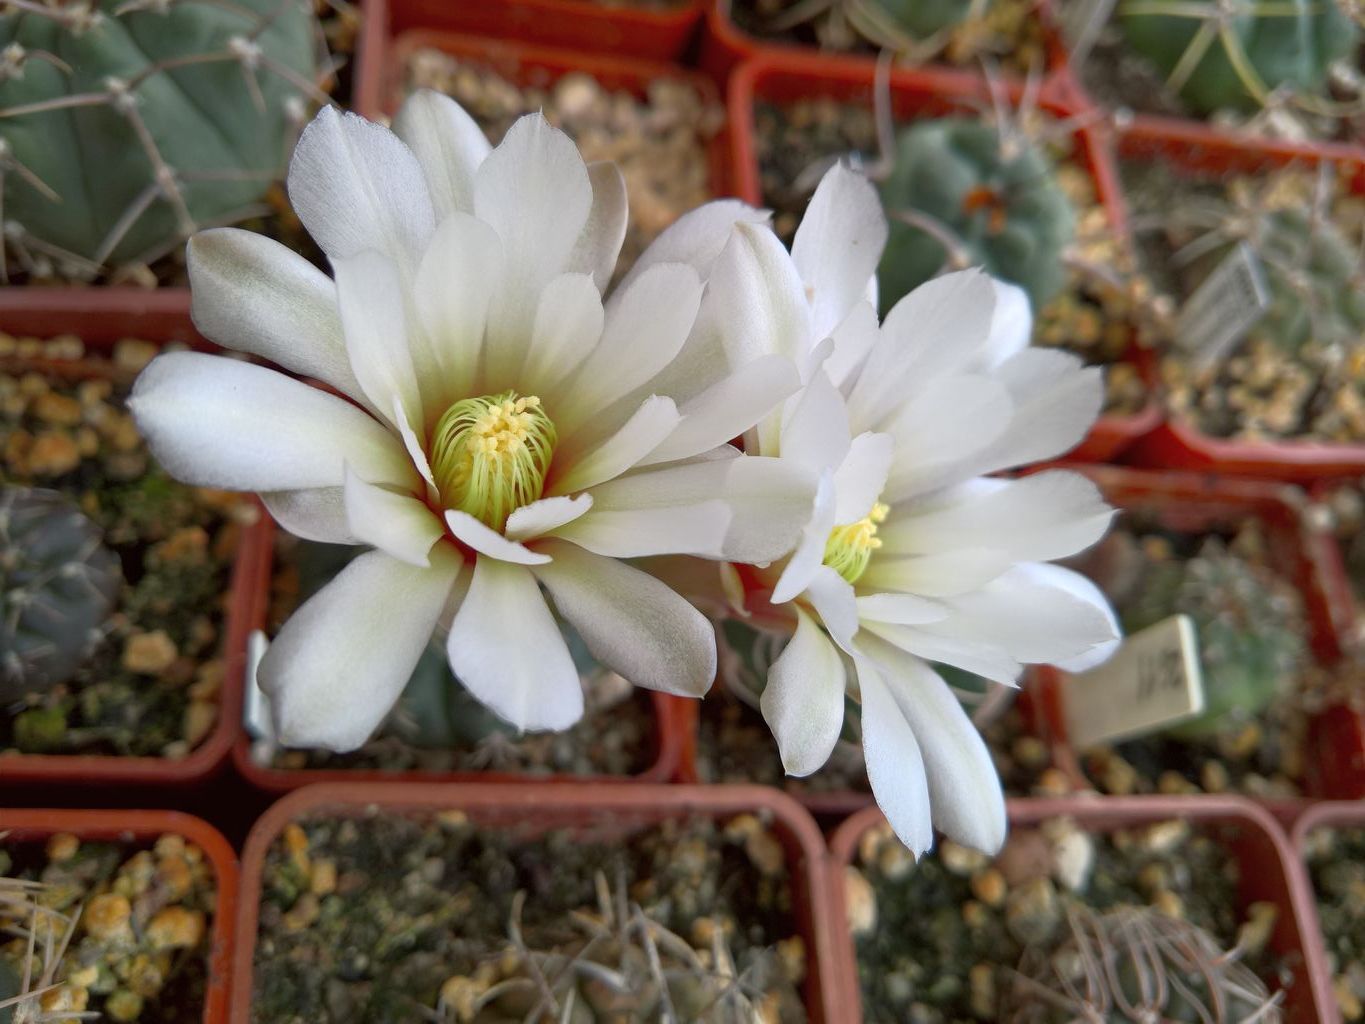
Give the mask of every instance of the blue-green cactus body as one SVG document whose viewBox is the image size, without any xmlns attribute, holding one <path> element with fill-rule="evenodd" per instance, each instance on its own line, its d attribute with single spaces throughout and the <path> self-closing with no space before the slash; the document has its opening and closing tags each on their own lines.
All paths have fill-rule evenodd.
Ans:
<svg viewBox="0 0 1365 1024">
<path fill-rule="evenodd" d="M 1261 257 L 1270 294 L 1270 305 L 1256 332 L 1267 336 L 1283 349 L 1294 351 L 1310 341 L 1321 345 L 1360 344 L 1365 337 L 1365 293 L 1358 278 L 1358 253 L 1337 227 L 1326 219 L 1314 220 L 1306 210 L 1284 209 L 1269 213 L 1254 244 Z"/>
<path fill-rule="evenodd" d="M 961 23 L 967 18 L 972 6 L 969 0 L 873 0 L 871 5 L 880 17 L 884 17 L 902 31 L 914 37 L 922 39 Z"/>
<path fill-rule="evenodd" d="M 1203 54 L 1179 86 L 1180 95 L 1200 114 L 1222 109 L 1253 110 L 1262 102 L 1240 77 L 1234 62 L 1243 55 L 1250 70 L 1266 92 L 1285 85 L 1300 91 L 1321 92 L 1331 63 L 1351 55 L 1357 43 L 1359 29 L 1336 0 L 1277 0 L 1275 13 L 1258 11 L 1254 0 L 1237 0 L 1223 30 L 1227 35 L 1214 34 Z M 1168 76 L 1181 65 L 1197 35 L 1205 36 L 1218 27 L 1216 4 L 1208 3 L 1208 19 L 1152 12 L 1164 6 L 1147 0 L 1129 0 L 1118 9 L 1128 43 Z M 1236 48 L 1230 57 L 1229 44 Z"/>
<path fill-rule="evenodd" d="M 1055 179 L 1051 160 L 1038 147 L 1018 138 L 1005 143 L 996 128 L 986 122 L 958 116 L 914 123 L 898 137 L 893 170 L 880 189 L 891 223 L 889 239 L 878 272 L 883 311 L 959 257 L 965 266 L 980 265 L 993 275 L 1024 288 L 1036 310 L 1058 293 L 1066 279 L 1061 254 L 1075 234 L 1076 213 Z M 954 254 L 935 234 L 897 219 L 897 211 L 908 211 L 938 221 L 962 250 Z"/>
<path fill-rule="evenodd" d="M 21 112 L 0 115 L 0 143 L 28 172 L 4 176 L 4 214 L 35 238 L 91 261 L 115 264 L 166 251 L 196 227 L 230 220 L 261 198 L 282 170 L 317 69 L 317 26 L 308 0 L 232 0 L 231 4 L 172 0 L 151 4 L 101 0 L 97 4 L 56 6 L 63 19 L 16 12 L 0 14 L 0 47 L 18 58 L 0 76 L 0 110 Z M 181 210 L 159 179 L 146 144 L 149 140 L 159 152 L 185 204 Z M 25 114 L 24 106 L 90 95 L 94 102 Z"/>
</svg>

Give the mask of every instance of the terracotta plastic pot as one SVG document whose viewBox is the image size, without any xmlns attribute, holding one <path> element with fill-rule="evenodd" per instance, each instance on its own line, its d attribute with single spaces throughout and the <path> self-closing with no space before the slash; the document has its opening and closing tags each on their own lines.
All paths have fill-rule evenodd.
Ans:
<svg viewBox="0 0 1365 1024">
<path fill-rule="evenodd" d="M 440 772 L 419 770 L 387 771 L 376 769 L 277 768 L 257 763 L 252 756 L 252 741 L 243 728 L 237 731 L 231 759 L 240 775 L 266 792 L 282 793 L 319 783 L 400 785 L 451 783 L 510 783 L 568 785 L 578 784 L 663 783 L 677 775 L 684 742 L 689 701 L 651 691 L 656 743 L 655 752 L 649 767 L 636 776 L 533 775 L 528 773 L 489 771 Z M 275 524 L 267 512 L 263 514 L 262 543 L 252 552 L 254 573 L 264 583 L 255 590 L 255 601 L 249 612 L 247 632 L 265 627 L 269 610 L 270 582 L 273 573 Z M 245 672 L 232 674 L 230 705 L 240 710 L 243 705 Z"/>
<path fill-rule="evenodd" d="M 1139 116 L 1118 134 L 1118 154 L 1122 159 L 1159 160 L 1190 174 L 1213 176 L 1234 173 L 1263 173 L 1288 166 L 1310 171 L 1325 163 L 1333 165 L 1341 179 L 1356 193 L 1365 196 L 1365 147 L 1333 143 L 1300 143 L 1235 137 L 1200 124 L 1176 119 Z M 1365 444 L 1306 441 L 1251 441 L 1207 436 L 1191 423 L 1172 418 L 1134 447 L 1128 458 L 1137 464 L 1302 482 L 1365 473 Z"/>
<path fill-rule="evenodd" d="M 679 0 L 676 4 L 658 9 L 608 5 L 589 0 L 382 0 L 393 33 L 419 29 L 435 29 L 594 53 L 610 53 L 633 59 L 670 61 L 683 58 L 702 20 L 702 0 Z"/>
<path fill-rule="evenodd" d="M 1322 988 L 1323 966 L 1321 950 L 1316 942 L 1311 890 L 1306 873 L 1282 831 L 1265 811 L 1246 800 L 1221 797 L 1132 797 L 1102 799 L 1012 800 L 1007 803 L 1011 827 L 1028 827 L 1054 817 L 1068 817 L 1091 833 L 1107 833 L 1178 818 L 1200 827 L 1217 830 L 1239 865 L 1239 901 L 1244 905 L 1259 901 L 1272 902 L 1279 911 L 1269 947 L 1283 957 L 1293 973 L 1293 984 L 1286 990 L 1285 1017 L 1287 1024 L 1317 1024 L 1328 1019 L 1323 1013 L 1331 1004 L 1331 992 Z M 859 839 L 885 819 L 879 810 L 871 807 L 846 821 L 831 837 L 830 918 L 839 932 L 835 966 L 840 1002 L 849 1021 L 861 1020 L 861 997 L 854 944 L 849 936 L 843 879 L 846 868 L 855 862 Z"/>
<path fill-rule="evenodd" d="M 729 119 L 733 142 L 731 179 L 737 196 L 758 207 L 765 205 L 759 171 L 755 110 L 756 102 L 781 104 L 812 97 L 830 97 L 871 106 L 876 64 L 867 60 L 831 55 L 808 56 L 770 51 L 741 66 L 732 76 L 728 92 Z M 953 69 L 930 67 L 892 71 L 890 78 L 891 103 L 897 119 L 942 115 L 965 110 L 974 112 L 990 100 L 989 88 L 981 77 Z M 1070 458 L 1097 463 L 1115 458 L 1159 425 L 1162 413 L 1155 397 L 1157 378 L 1154 362 L 1133 343 L 1128 359 L 1136 365 L 1151 395 L 1144 409 L 1130 416 L 1102 416 Z M 1116 172 L 1109 158 L 1106 129 L 1097 124 L 1075 129 L 1077 157 L 1090 172 L 1098 198 L 1108 214 L 1116 234 L 1126 237 L 1126 226 Z M 1049 83 L 1039 101 L 1040 108 L 1060 120 L 1084 113 Z M 1024 91 L 1021 83 L 1008 83 L 1005 92 L 1010 102 L 1019 103 Z"/>
<path fill-rule="evenodd" d="M 44 842 L 57 833 L 71 833 L 83 840 L 92 840 L 150 844 L 163 834 L 179 835 L 202 849 L 213 871 L 217 895 L 217 909 L 213 916 L 208 954 L 208 980 L 202 1024 L 225 1024 L 229 1020 L 228 1007 L 231 958 L 234 949 L 237 914 L 238 866 L 236 855 L 221 834 L 206 822 L 181 812 L 157 810 L 114 810 L 0 809 L 0 832 L 7 844 Z"/>
<path fill-rule="evenodd" d="M 272 806 L 253 828 L 243 853 L 243 877 L 232 983 L 232 1024 L 249 1024 L 254 958 L 265 856 L 287 823 L 317 813 L 359 817 L 376 809 L 414 815 L 458 808 L 483 827 L 541 831 L 565 827 L 623 835 L 671 819 L 699 816 L 723 819 L 745 812 L 758 813 L 771 822 L 783 846 L 793 881 L 797 922 L 807 951 L 806 1002 L 813 1023 L 836 1024 L 851 1020 L 838 1000 L 833 971 L 835 936 L 831 926 L 826 849 L 815 823 L 792 801 L 771 789 L 747 786 L 719 787 L 643 786 L 603 788 L 592 785 L 569 785 L 553 787 L 489 785 L 418 785 L 399 787 L 376 784 L 314 786 L 294 793 Z"/>
<path fill-rule="evenodd" d="M 719 95 L 712 81 L 704 75 L 677 65 L 629 59 L 608 54 L 588 54 L 499 40 L 423 29 L 404 32 L 396 38 L 371 38 L 366 45 L 368 77 L 361 89 L 360 111 L 371 118 L 391 115 L 400 105 L 404 95 L 403 79 L 408 56 L 423 49 L 436 49 L 476 65 L 488 67 L 517 84 L 547 87 L 571 72 L 586 73 L 608 90 L 623 90 L 644 99 L 651 83 L 659 79 L 677 79 L 692 85 L 706 103 L 719 105 Z M 728 193 L 728 134 L 722 130 L 711 141 L 708 153 L 712 192 L 718 197 Z M 367 31 L 378 33 L 383 29 L 377 21 L 367 22 Z M 384 56 L 376 60 L 376 51 Z"/>
<path fill-rule="evenodd" d="M 1138 509 L 1155 516 L 1161 526 L 1179 532 L 1198 533 L 1255 517 L 1265 526 L 1272 566 L 1295 585 L 1303 601 L 1310 649 L 1320 664 L 1331 666 L 1340 663 L 1345 643 L 1340 612 L 1333 596 L 1343 584 L 1340 562 L 1332 558 L 1332 541 L 1308 514 L 1304 493 L 1290 486 L 1185 473 L 1155 472 L 1104 466 L 1070 466 L 1098 483 L 1106 499 L 1121 510 Z M 1364 760 L 1358 746 L 1330 713 L 1311 722 L 1309 771 L 1304 783 L 1311 795 L 1365 795 L 1365 775 L 1356 768 Z M 1058 671 L 1045 667 L 1033 675 L 1027 703 L 1033 727 L 1052 744 L 1057 765 L 1084 788 L 1090 787 L 1074 750 L 1068 746 Z M 1291 820 L 1302 808 L 1302 801 L 1265 801 L 1268 808 L 1282 820 Z"/>
<path fill-rule="evenodd" d="M 48 784 L 180 786 L 201 783 L 221 767 L 240 728 L 240 684 L 252 612 L 268 579 L 258 572 L 261 548 L 268 543 L 267 518 L 262 507 L 257 521 L 243 530 L 230 577 L 223 623 L 224 679 L 218 718 L 211 732 L 183 759 L 74 754 L 33 755 L 0 755 L 0 790 L 10 784 L 25 787 Z M 59 307 L 34 305 L 22 319 L 23 331 L 44 339 L 66 333 L 78 333 L 89 352 L 110 353 L 117 338 L 134 337 L 160 344 L 191 339 L 195 348 L 214 350 L 194 332 L 186 311 L 176 316 L 168 306 L 125 320 L 94 303 L 73 318 Z M 63 360 L 0 358 L 0 371 L 13 372 L 30 369 L 67 380 L 111 377 L 110 364 L 93 359 Z M 3 329 L 12 331 L 13 319 L 5 317 Z M 165 293 L 146 293 L 157 298 Z"/>
<path fill-rule="evenodd" d="M 739 26 L 732 16 L 733 0 L 707 0 L 707 11 L 700 56 L 701 67 L 723 82 L 738 64 L 761 56 L 781 54 L 795 58 L 835 56 L 872 63 L 876 59 L 874 54 L 832 53 L 811 45 L 753 35 Z M 1037 15 L 1042 21 L 1048 74 L 1059 72 L 1065 69 L 1066 56 L 1061 39 L 1050 16 L 1050 6 L 1045 0 L 1037 5 Z M 930 63 L 923 67 L 943 67 L 947 65 Z"/>
<path fill-rule="evenodd" d="M 1320 829 L 1365 829 L 1365 805 L 1358 801 L 1322 802 L 1307 810 L 1295 823 L 1291 835 L 1292 846 L 1306 872 L 1308 844 L 1311 835 Z M 1328 955 L 1323 942 L 1323 936 L 1310 876 L 1308 913 L 1311 935 L 1320 948 L 1314 964 L 1320 971 L 1319 986 L 1329 997 L 1326 1011 L 1321 1019 L 1326 1024 L 1341 1024 L 1343 1019 L 1335 999 L 1331 998 L 1333 991 L 1333 980 Z"/>
</svg>

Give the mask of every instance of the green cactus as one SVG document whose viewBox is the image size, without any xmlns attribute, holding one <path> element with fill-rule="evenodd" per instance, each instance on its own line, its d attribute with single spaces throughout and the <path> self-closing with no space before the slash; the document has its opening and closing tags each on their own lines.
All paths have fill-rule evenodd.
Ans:
<svg viewBox="0 0 1365 1024">
<path fill-rule="evenodd" d="M 964 23 L 971 17 L 983 15 L 992 0 L 835 0 L 802 0 L 790 4 L 770 17 L 757 19 L 757 29 L 772 33 L 786 32 L 807 24 L 811 25 L 816 39 L 822 46 L 839 50 L 851 49 L 861 42 L 877 48 L 921 58 L 931 55 L 942 33 Z M 741 25 L 747 19 L 740 14 Z"/>
<path fill-rule="evenodd" d="M 1358 252 L 1330 220 L 1314 217 L 1302 209 L 1278 209 L 1267 214 L 1259 223 L 1258 237 L 1251 240 L 1261 258 L 1270 294 L 1270 306 L 1256 330 L 1286 350 L 1295 351 L 1309 341 L 1325 346 L 1360 344 L 1365 338 L 1365 293 L 1362 289 Z"/>
<path fill-rule="evenodd" d="M 880 46 L 893 46 L 898 37 L 907 36 L 916 40 L 921 40 L 964 22 L 972 11 L 974 4 L 969 0 L 855 0 L 847 5 L 847 17 L 869 41 Z"/>
<path fill-rule="evenodd" d="M 1121 0 L 1118 12 L 1128 43 L 1168 76 L 1168 82 L 1196 112 L 1207 114 L 1224 109 L 1251 111 L 1265 104 L 1271 92 L 1284 87 L 1300 92 L 1321 93 L 1331 64 L 1354 53 L 1359 32 L 1344 3 L 1333 0 L 1291 0 L 1270 4 L 1255 0 L 1189 3 L 1182 0 Z"/>
<path fill-rule="evenodd" d="M 1281 994 L 1271 995 L 1263 981 L 1238 959 L 1235 951 L 1224 951 L 1213 937 L 1194 924 L 1149 908 L 1122 907 L 1100 915 L 1078 906 L 1068 910 L 1068 926 L 1060 940 L 1028 949 L 1006 993 L 1005 1024 L 1057 1024 L 1082 1020 L 1096 1024 L 1137 1024 L 1159 1021 L 1169 1024 L 1228 1024 L 1253 1020 L 1266 1024 L 1278 1024 L 1282 1019 Z"/>
<path fill-rule="evenodd" d="M 1149 563 L 1133 596 L 1119 609 L 1125 631 L 1131 634 L 1181 612 L 1190 616 L 1197 630 L 1205 695 L 1205 709 L 1199 716 L 1170 729 L 1168 734 L 1186 740 L 1205 740 L 1255 716 L 1293 680 L 1305 659 L 1303 615 L 1296 596 L 1274 573 L 1228 551 L 1220 539 L 1207 540 L 1196 556 L 1185 560 L 1172 558 Z"/>
<path fill-rule="evenodd" d="M 321 35 L 309 0 L 233 0 L 228 4 L 195 0 L 74 0 L 64 3 L 0 1 L 0 165 L 6 238 L 18 251 L 41 255 L 67 274 L 91 276 L 104 266 L 149 261 L 170 251 L 199 227 L 230 222 L 249 214 L 281 172 L 309 101 L 325 97 L 315 86 Z"/>
<path fill-rule="evenodd" d="M 119 558 L 103 546 L 99 530 L 68 498 L 56 492 L 15 486 L 0 488 L 0 702 L 14 700 L 30 692 L 49 688 L 70 678 L 80 667 L 99 638 L 99 628 L 113 608 L 121 583 Z"/>
<path fill-rule="evenodd" d="M 18 999 L 23 994 L 22 979 L 16 967 L 4 958 L 0 956 L 0 1024 L 13 1024 L 16 1005 L 13 1001 Z"/>
<path fill-rule="evenodd" d="M 1057 182 L 1051 160 L 1039 147 L 1014 131 L 1006 135 L 988 121 L 956 116 L 917 122 L 901 133 L 896 144 L 893 169 L 880 188 L 891 223 L 890 235 L 878 272 L 883 313 L 909 292 L 947 267 L 983 266 L 990 274 L 1023 287 L 1036 310 L 1058 293 L 1067 278 L 1061 255 L 1075 234 L 1076 212 Z"/>
</svg>

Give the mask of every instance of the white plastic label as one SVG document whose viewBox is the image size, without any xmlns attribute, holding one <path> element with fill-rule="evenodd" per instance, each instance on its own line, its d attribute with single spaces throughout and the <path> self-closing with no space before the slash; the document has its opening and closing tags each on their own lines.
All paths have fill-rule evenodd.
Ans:
<svg viewBox="0 0 1365 1024">
<path fill-rule="evenodd" d="M 1063 677 L 1063 705 L 1069 741 L 1078 749 L 1152 732 L 1201 713 L 1204 707 L 1204 694 L 1195 627 L 1187 615 L 1175 615 L 1126 638 L 1111 660 L 1089 671 Z"/>
<path fill-rule="evenodd" d="M 1197 361 L 1206 365 L 1217 361 L 1233 349 L 1263 316 L 1270 302 L 1259 258 L 1246 242 L 1241 242 L 1222 261 L 1186 301 L 1177 315 L 1174 340 L 1178 346 L 1195 356 Z"/>
</svg>

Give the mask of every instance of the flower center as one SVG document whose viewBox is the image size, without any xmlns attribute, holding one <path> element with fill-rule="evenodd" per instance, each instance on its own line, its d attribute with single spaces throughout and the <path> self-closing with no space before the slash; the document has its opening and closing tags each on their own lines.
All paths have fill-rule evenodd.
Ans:
<svg viewBox="0 0 1365 1024">
<path fill-rule="evenodd" d="M 432 475 L 445 507 L 468 513 L 500 532 L 511 512 L 540 498 L 557 440 L 557 431 L 535 395 L 523 397 L 509 391 L 496 395 L 465 399 L 452 404 L 440 418 L 433 434 L 430 455 Z"/>
<path fill-rule="evenodd" d="M 883 542 L 876 536 L 879 524 L 884 522 L 889 512 L 889 506 L 877 502 L 866 518 L 850 524 L 835 527 L 828 538 L 822 563 L 832 568 L 850 583 L 856 583 L 868 566 L 873 551 L 881 547 Z"/>
</svg>

